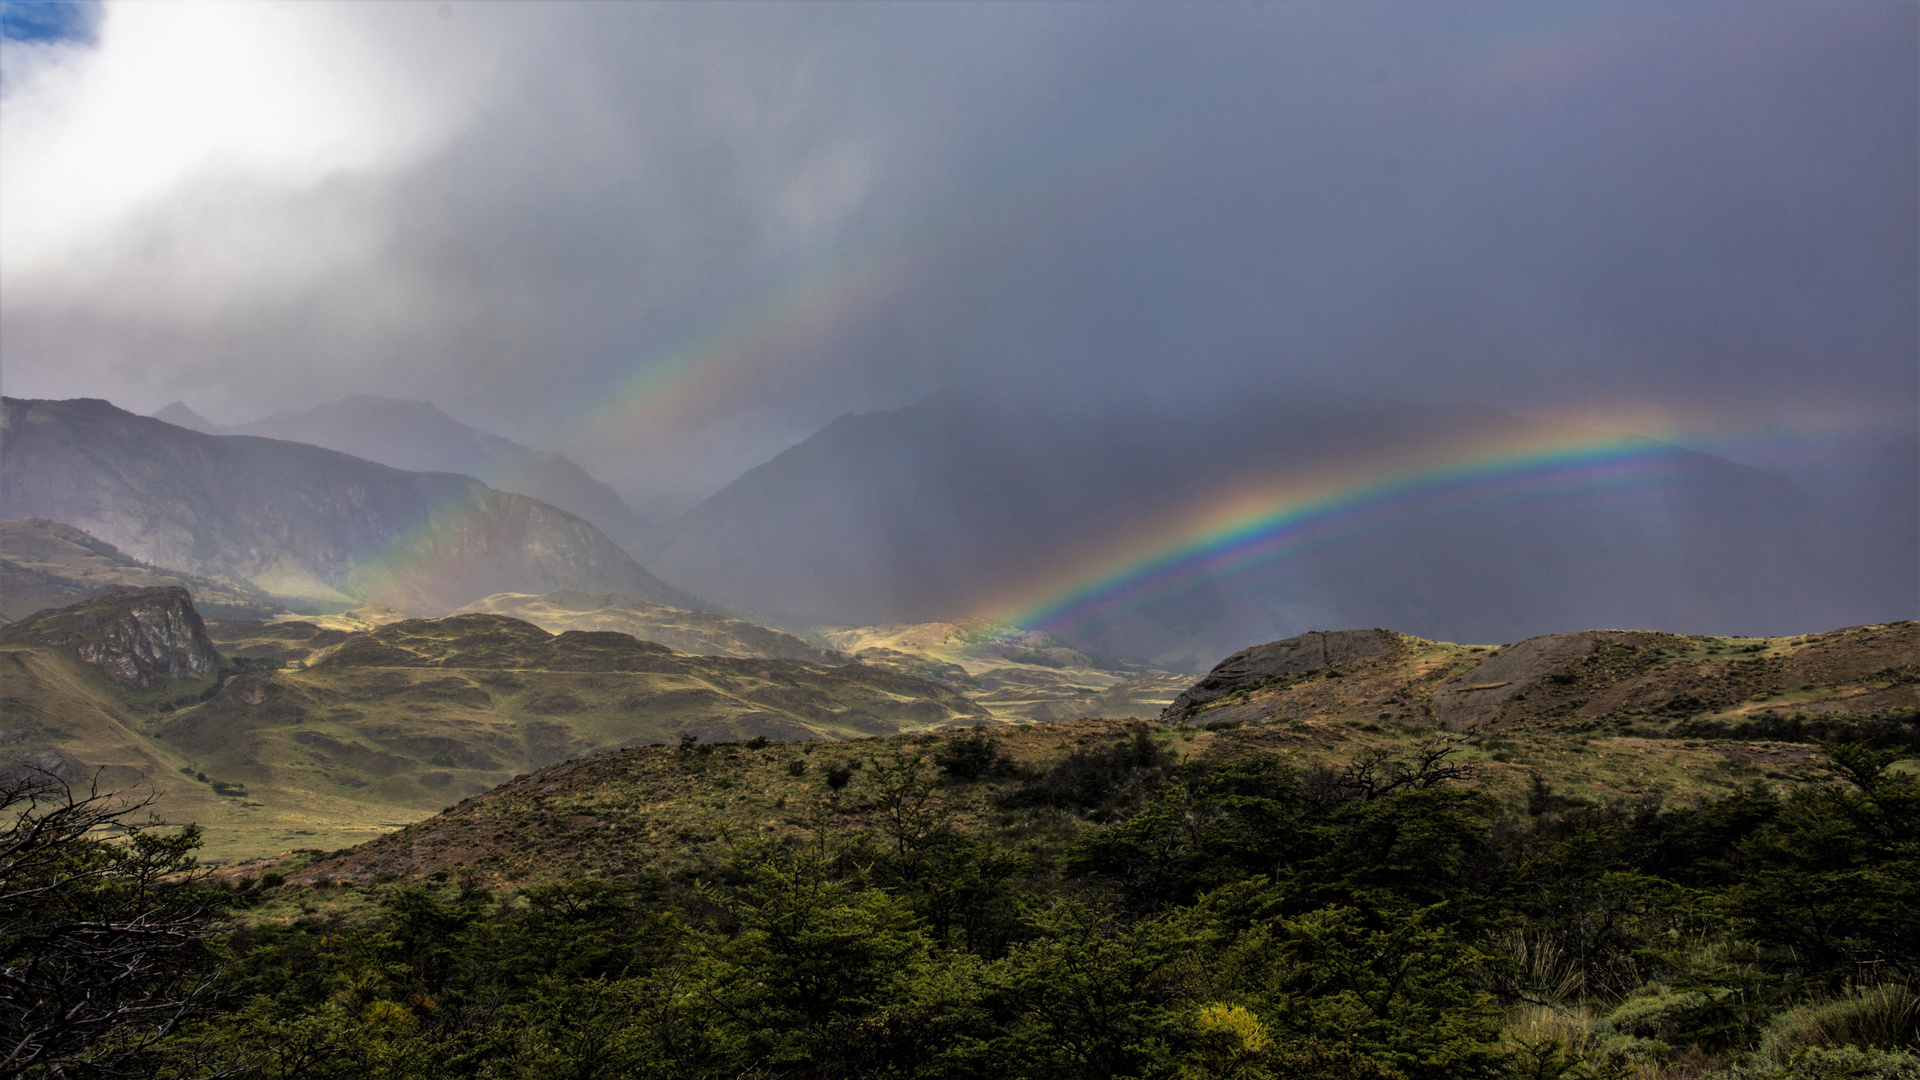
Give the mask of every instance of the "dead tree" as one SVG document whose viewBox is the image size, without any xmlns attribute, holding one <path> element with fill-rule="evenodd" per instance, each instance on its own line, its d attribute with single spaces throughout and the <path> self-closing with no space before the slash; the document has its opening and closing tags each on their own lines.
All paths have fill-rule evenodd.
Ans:
<svg viewBox="0 0 1920 1080">
<path fill-rule="evenodd" d="M 52 772 L 25 770 L 0 775 L 0 1076 L 17 1077 L 36 1067 L 49 1077 L 81 1072 L 96 1076 L 136 1075 L 139 1055 L 205 1008 L 211 996 L 214 968 L 206 943 L 223 894 L 201 884 L 193 855 L 201 840 L 195 827 L 169 828 L 149 816 L 151 799 L 129 799 L 91 783 L 83 793 Z"/>
</svg>

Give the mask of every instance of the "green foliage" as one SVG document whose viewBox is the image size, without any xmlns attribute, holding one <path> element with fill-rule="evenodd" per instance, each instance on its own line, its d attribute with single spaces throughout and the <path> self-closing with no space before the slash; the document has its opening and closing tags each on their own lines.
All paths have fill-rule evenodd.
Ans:
<svg viewBox="0 0 1920 1080">
<path fill-rule="evenodd" d="M 1522 811 L 1471 788 L 1446 742 L 1360 755 L 1341 768 L 1302 770 L 1272 755 L 1180 762 L 1147 730 L 1026 770 L 997 809 L 969 817 L 951 743 L 931 758 L 907 747 L 827 763 L 813 839 L 800 845 L 767 834 L 733 841 L 726 860 L 671 877 L 574 878 L 493 895 L 452 881 L 332 891 L 297 917 L 245 923 L 226 933 L 225 1011 L 139 1051 L 150 1074 L 294 1078 L 960 1077 L 1407 1080 L 1615 1080 L 1720 1073 L 1726 1080 L 1909 1076 L 1916 999 L 1910 986 L 1914 784 L 1872 748 L 1833 747 L 1836 781 L 1781 795 L 1757 788 L 1699 806 L 1602 805 L 1537 789 Z M 238 905 L 316 896 L 286 887 L 231 894 Z M 690 776 L 735 750 L 703 758 L 689 743 Z M 1849 990 L 1865 972 L 1886 973 L 1875 990 Z"/>
</svg>

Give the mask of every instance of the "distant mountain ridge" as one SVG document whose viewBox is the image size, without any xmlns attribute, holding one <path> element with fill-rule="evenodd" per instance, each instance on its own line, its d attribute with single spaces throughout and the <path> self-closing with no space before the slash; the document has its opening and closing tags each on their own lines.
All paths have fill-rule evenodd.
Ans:
<svg viewBox="0 0 1920 1080">
<path fill-rule="evenodd" d="M 284 412 L 244 424 L 224 426 L 214 424 L 176 400 L 152 416 L 201 433 L 252 435 L 324 447 L 407 471 L 456 473 L 478 479 L 498 490 L 533 497 L 592 523 L 617 543 L 630 548 L 642 532 L 642 523 L 612 487 L 596 479 L 564 455 L 531 447 L 463 425 L 430 402 L 357 394 L 298 412 Z"/>
<path fill-rule="evenodd" d="M 1130 414 L 948 391 L 893 411 L 844 416 L 655 532 L 640 557 L 679 586 L 795 621 L 853 624 L 914 623 L 981 614 L 980 601 L 1047 580 L 1068 584 L 1077 556 L 1112 538 L 1158 533 L 1206 501 L 1283 477 L 1310 483 L 1390 447 L 1412 457 L 1497 433 L 1509 444 L 1576 442 L 1579 431 L 1476 407 L 1260 396 L 1172 404 Z M 1335 536 L 1283 559 L 1106 610 L 1077 625 L 1045 627 L 1082 649 L 1192 671 L 1249 640 L 1270 640 L 1325 626 L 1392 625 L 1442 640 L 1506 640 L 1583 626 L 1667 626 L 1692 632 L 1780 632 L 1909 616 L 1911 604 L 1883 573 L 1854 573 L 1820 532 L 1820 506 L 1778 477 L 1703 454 L 1652 442 L 1630 486 L 1598 482 L 1544 497 L 1432 503 Z"/>
<path fill-rule="evenodd" d="M 339 608 L 374 602 L 411 615 L 439 615 L 491 593 L 575 589 L 624 593 L 679 607 L 700 608 L 704 602 L 657 580 L 589 522 L 530 497 L 498 491 L 464 475 L 404 471 L 312 445 L 247 436 L 211 436 L 127 412 L 101 400 L 38 401 L 7 398 L 0 405 L 0 518 L 44 518 L 72 525 L 149 564 L 248 585 L 287 600 Z"/>
</svg>

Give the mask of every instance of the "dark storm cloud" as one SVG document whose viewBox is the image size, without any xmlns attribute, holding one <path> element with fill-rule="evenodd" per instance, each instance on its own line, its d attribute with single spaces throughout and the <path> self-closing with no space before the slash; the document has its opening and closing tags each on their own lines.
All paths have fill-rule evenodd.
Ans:
<svg viewBox="0 0 1920 1080">
<path fill-rule="evenodd" d="M 187 173 L 102 226 L 85 273 L 12 259 L 3 311 L 7 393 L 107 396 L 147 410 L 176 397 L 229 421 L 356 391 L 431 398 L 481 426 L 563 447 L 634 496 L 684 499 L 711 489 L 842 411 L 890 406 L 951 382 L 1184 407 L 1251 382 L 1547 408 L 1600 400 L 1659 405 L 1708 425 L 1793 424 L 1800 409 L 1911 427 L 1915 392 L 1915 7 L 1911 5 L 1289 6 L 560 6 L 346 9 L 331 69 L 355 64 L 464 72 L 407 91 L 453 101 L 351 164 L 324 170 Z M 638 369 L 694 354 L 687 381 L 707 387 L 606 431 L 582 426 Z M 756 347 L 698 359 L 716 333 L 769 326 Z M 269 254 L 204 241 L 265 231 L 279 244 Z"/>
</svg>

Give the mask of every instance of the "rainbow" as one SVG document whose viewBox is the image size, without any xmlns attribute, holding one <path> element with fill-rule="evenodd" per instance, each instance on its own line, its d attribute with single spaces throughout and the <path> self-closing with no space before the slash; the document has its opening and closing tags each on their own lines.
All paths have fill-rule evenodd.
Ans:
<svg viewBox="0 0 1920 1080">
<path fill-rule="evenodd" d="M 667 439 L 744 385 L 793 376 L 808 351 L 827 349 L 847 330 L 868 318 L 921 273 L 934 272 L 980 235 L 1018 227 L 1058 201 L 1082 202 L 1091 192 L 1151 175 L 1166 162 L 1185 160 L 1193 147 L 1243 128 L 1250 116 L 1229 111 L 1197 125 L 1190 117 L 1165 116 L 1096 125 L 1054 141 L 969 198 L 881 237 L 814 257 L 752 288 L 708 318 L 668 334 L 620 360 L 617 373 L 555 426 L 562 446 L 601 449 L 611 443 Z M 1403 92 L 1432 76 L 1469 79 L 1488 97 L 1505 97 L 1521 86 L 1566 82 L 1604 68 L 1607 53 L 1595 46 L 1593 14 L 1551 9 L 1511 20 L 1466 24 L 1450 32 L 1428 56 L 1405 51 L 1393 61 L 1393 82 L 1357 91 L 1372 94 Z"/>
<path fill-rule="evenodd" d="M 1469 447 L 1440 455 L 1409 453 L 1346 466 L 1329 475 L 1280 483 L 1218 499 L 1182 517 L 1180 525 L 1086 555 L 1072 569 L 988 605 L 993 617 L 1030 629 L 1061 629 L 1151 601 L 1203 582 L 1224 580 L 1252 568 L 1304 553 L 1334 540 L 1393 525 L 1422 510 L 1652 483 L 1672 475 L 1677 446 L 1645 437 L 1572 430 L 1555 425 L 1517 444 Z"/>
</svg>

